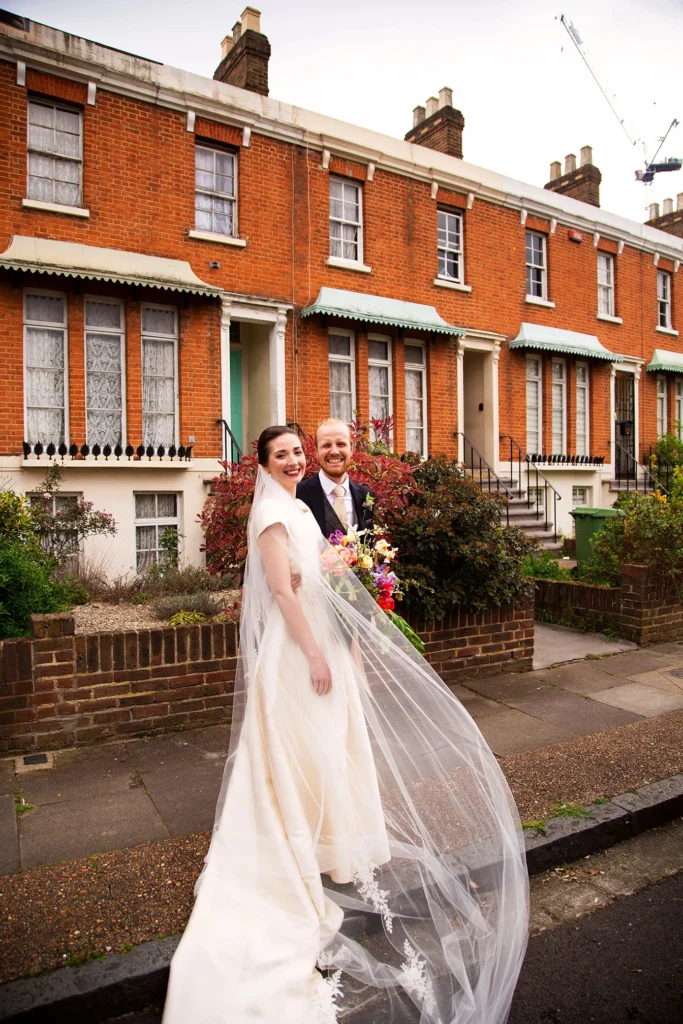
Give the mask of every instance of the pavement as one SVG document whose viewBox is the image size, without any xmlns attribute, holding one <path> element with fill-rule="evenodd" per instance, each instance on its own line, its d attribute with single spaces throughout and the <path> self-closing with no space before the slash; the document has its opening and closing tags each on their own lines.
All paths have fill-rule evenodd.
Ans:
<svg viewBox="0 0 683 1024">
<path fill-rule="evenodd" d="M 201 832 L 211 828 L 230 734 L 226 725 L 201 728 L 48 753 L 46 766 L 26 765 L 24 757 L 0 759 L 0 875 Z M 467 681 L 452 687 L 502 763 L 523 755 L 523 763 L 538 776 L 536 753 L 552 747 L 552 763 L 562 763 L 561 751 L 580 750 L 572 771 L 587 776 L 579 785 L 550 796 L 587 802 L 596 797 L 585 788 L 592 781 L 597 796 L 608 796 L 682 771 L 683 765 L 670 760 L 682 745 L 678 717 L 683 711 L 683 644 L 671 643 L 605 655 L 518 675 L 505 674 Z M 528 813 L 545 814 L 551 806 L 527 805 L 531 790 L 519 761 L 511 760 L 517 785 L 513 787 L 523 819 Z M 621 777 L 600 779 L 597 762 L 622 764 L 622 750 L 629 752 Z M 592 634 L 575 633 L 572 652 L 591 651 L 596 641 Z M 630 778 L 628 763 L 640 757 L 640 767 Z M 538 626 L 541 636 L 556 632 L 557 627 Z M 596 738 L 587 745 L 581 739 Z M 569 780 L 565 761 L 564 780 Z"/>
<path fill-rule="evenodd" d="M 624 640 L 610 640 L 604 634 L 579 631 L 568 627 L 537 622 L 535 626 L 533 668 L 537 670 L 588 657 L 594 658 L 639 649 L 635 643 Z"/>
</svg>

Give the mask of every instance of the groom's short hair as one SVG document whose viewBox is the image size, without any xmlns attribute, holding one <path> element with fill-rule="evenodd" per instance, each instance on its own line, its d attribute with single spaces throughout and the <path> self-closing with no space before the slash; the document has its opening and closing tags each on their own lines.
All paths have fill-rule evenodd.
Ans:
<svg viewBox="0 0 683 1024">
<path fill-rule="evenodd" d="M 321 427 L 332 426 L 337 426 L 345 429 L 349 436 L 349 440 L 351 439 L 350 428 L 348 423 L 338 418 L 331 417 L 322 421 L 315 430 L 315 444 L 317 449 L 318 443 L 318 432 Z"/>
</svg>

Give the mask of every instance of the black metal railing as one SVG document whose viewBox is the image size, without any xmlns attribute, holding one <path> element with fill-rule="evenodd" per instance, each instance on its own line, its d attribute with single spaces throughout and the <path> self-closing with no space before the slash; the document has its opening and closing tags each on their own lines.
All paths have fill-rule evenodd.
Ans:
<svg viewBox="0 0 683 1024">
<path fill-rule="evenodd" d="M 136 461 L 155 458 L 165 458 L 175 461 L 191 461 L 193 445 L 168 446 L 160 445 L 156 446 L 140 444 L 136 447 L 128 443 L 82 445 L 51 442 L 47 443 L 35 442 L 23 442 L 23 453 L 26 460 L 31 456 L 39 457 L 45 455 L 51 458 L 59 457 L 63 461 L 67 459 L 76 460 L 88 458 L 105 462 Z"/>
<path fill-rule="evenodd" d="M 222 424 L 223 428 L 223 457 L 224 461 L 232 463 L 238 462 L 242 459 L 243 452 L 226 420 L 221 418 L 216 420 L 216 424 Z"/>
<path fill-rule="evenodd" d="M 553 540 L 557 541 L 557 502 L 561 500 L 561 495 L 539 468 L 538 455 L 534 462 L 532 456 L 523 450 L 516 440 L 509 435 L 500 435 L 500 440 L 506 449 L 509 447 L 509 460 L 511 485 L 514 491 L 516 482 L 518 499 L 522 499 L 526 493 L 526 505 L 539 520 L 544 519 L 545 528 L 553 531 Z M 505 463 L 504 457 L 501 461 Z"/>
<path fill-rule="evenodd" d="M 532 464 L 555 466 L 561 465 L 582 467 L 601 466 L 604 464 L 604 456 L 568 454 L 559 454 L 529 453 L 529 458 Z"/>
<path fill-rule="evenodd" d="M 647 467 L 638 462 L 634 455 L 619 442 L 615 440 L 615 452 L 617 456 L 615 479 L 627 492 L 636 491 L 643 493 L 649 493 L 659 490 L 667 494 L 669 494 L 670 476 L 661 477 L 654 465 L 655 472 L 650 471 Z M 673 474 L 673 468 L 667 463 L 668 468 Z M 665 469 L 662 464 L 661 469 Z"/>
<path fill-rule="evenodd" d="M 666 459 L 657 449 L 650 445 L 646 454 L 643 458 L 643 462 L 656 478 L 659 482 L 661 489 L 667 493 L 670 492 L 674 474 L 675 466 Z"/>
<path fill-rule="evenodd" d="M 481 489 L 493 493 L 494 491 L 506 499 L 505 508 L 506 524 L 509 525 L 509 508 L 508 501 L 514 497 L 510 488 L 503 482 L 495 471 L 463 432 L 455 432 L 454 437 L 463 439 L 463 467 L 470 477 L 478 483 Z"/>
</svg>

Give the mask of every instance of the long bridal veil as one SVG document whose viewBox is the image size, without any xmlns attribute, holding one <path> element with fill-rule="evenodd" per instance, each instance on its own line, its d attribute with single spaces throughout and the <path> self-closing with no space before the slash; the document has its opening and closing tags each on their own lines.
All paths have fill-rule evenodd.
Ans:
<svg viewBox="0 0 683 1024">
<path fill-rule="evenodd" d="M 232 858 L 240 857 L 241 899 L 253 901 L 253 914 L 268 920 L 284 942 L 289 962 L 329 969 L 327 1002 L 319 1020 L 343 1019 L 347 1000 L 367 1005 L 378 999 L 377 1019 L 438 1024 L 502 1024 L 506 1019 L 527 942 L 528 890 L 522 831 L 514 802 L 502 772 L 475 723 L 426 660 L 417 653 L 325 541 L 289 529 L 288 552 L 293 571 L 301 572 L 300 600 L 332 671 L 332 695 L 283 703 L 278 673 L 297 672 L 308 695 L 311 689 L 303 662 L 277 646 L 272 600 L 256 540 L 263 522 L 288 522 L 301 511 L 285 490 L 259 469 L 251 515 L 230 748 L 207 867 L 230 813 L 231 785 L 259 739 L 267 751 L 268 784 L 230 841 Z M 374 933 L 369 940 L 358 932 L 363 914 Z"/>
</svg>

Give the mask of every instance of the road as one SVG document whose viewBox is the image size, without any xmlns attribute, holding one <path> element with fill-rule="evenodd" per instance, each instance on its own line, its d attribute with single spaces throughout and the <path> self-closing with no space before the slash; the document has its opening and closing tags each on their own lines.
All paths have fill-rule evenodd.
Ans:
<svg viewBox="0 0 683 1024">
<path fill-rule="evenodd" d="M 531 938 L 508 1024 L 681 1024 L 683 1020 L 683 872 L 626 898 L 614 901 L 604 908 Z M 160 1024 L 161 1014 L 150 1011 L 116 1019 L 116 1024 Z"/>
</svg>

